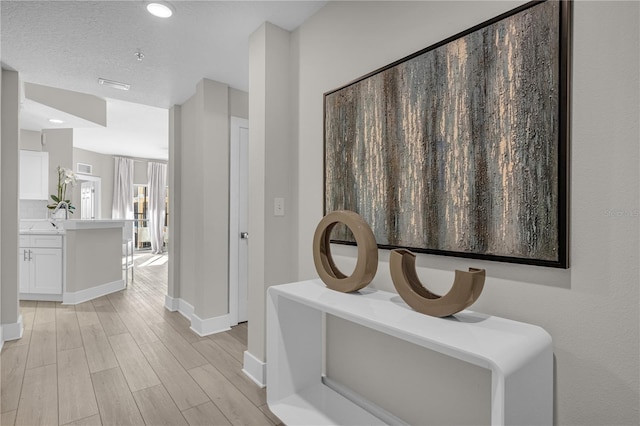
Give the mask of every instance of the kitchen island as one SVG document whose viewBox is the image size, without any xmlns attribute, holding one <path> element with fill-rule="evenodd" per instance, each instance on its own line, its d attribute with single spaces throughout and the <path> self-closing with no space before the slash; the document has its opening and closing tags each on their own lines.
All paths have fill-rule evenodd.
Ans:
<svg viewBox="0 0 640 426">
<path fill-rule="evenodd" d="M 24 300 L 44 300 L 61 301 L 65 304 L 77 304 L 121 290 L 125 288 L 122 272 L 122 248 L 124 220 L 59 220 L 53 221 L 22 222 L 20 232 L 20 259 L 25 263 L 21 267 L 20 298 Z M 50 244 L 43 249 L 34 244 Z M 60 262 L 58 269 L 56 262 Z"/>
<path fill-rule="evenodd" d="M 62 223 L 66 233 L 66 271 L 65 288 L 63 294 L 63 304 L 76 304 L 124 289 L 125 285 L 122 274 L 122 248 L 124 220 L 67 220 Z"/>
</svg>

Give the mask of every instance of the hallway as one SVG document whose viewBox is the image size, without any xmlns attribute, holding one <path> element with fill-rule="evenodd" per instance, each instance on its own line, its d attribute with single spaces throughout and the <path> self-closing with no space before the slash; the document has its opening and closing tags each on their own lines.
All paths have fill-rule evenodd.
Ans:
<svg viewBox="0 0 640 426">
<path fill-rule="evenodd" d="M 281 423 L 266 407 L 266 389 L 261 389 L 242 373 L 242 362 L 247 340 L 247 323 L 235 327 L 230 331 L 202 338 L 190 331 L 188 321 L 177 312 L 170 312 L 163 308 L 167 285 L 167 263 L 153 258 L 158 256 L 147 254 L 136 256 L 135 280 L 126 290 L 75 306 L 64 306 L 59 303 L 22 301 L 21 306 L 25 331 L 22 339 L 4 343 L 1 358 L 1 425 L 227 425 L 231 424 L 276 425 Z"/>
</svg>

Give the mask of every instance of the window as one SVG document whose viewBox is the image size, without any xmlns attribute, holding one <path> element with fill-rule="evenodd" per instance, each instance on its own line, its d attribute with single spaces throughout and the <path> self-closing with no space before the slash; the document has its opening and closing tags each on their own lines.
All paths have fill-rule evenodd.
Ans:
<svg viewBox="0 0 640 426">
<path fill-rule="evenodd" d="M 147 185 L 134 185 L 134 198 L 133 202 L 134 206 L 134 219 L 135 247 L 139 249 L 151 248 L 149 229 L 149 193 Z M 169 223 L 169 192 L 168 187 L 166 189 L 165 204 L 164 225 L 166 234 Z M 165 234 L 165 245 L 167 239 Z"/>
</svg>

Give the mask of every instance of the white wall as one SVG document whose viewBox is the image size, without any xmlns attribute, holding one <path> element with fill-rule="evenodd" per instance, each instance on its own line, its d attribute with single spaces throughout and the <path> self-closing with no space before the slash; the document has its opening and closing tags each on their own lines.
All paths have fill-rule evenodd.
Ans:
<svg viewBox="0 0 640 426">
<path fill-rule="evenodd" d="M 574 2 L 573 113 L 571 148 L 571 269 L 566 270 L 422 255 L 418 256 L 419 275 L 430 283 L 451 283 L 454 270 L 473 266 L 487 268 L 485 291 L 471 309 L 542 326 L 553 336 L 555 357 L 555 420 L 557 424 L 638 424 L 639 284 L 639 125 L 639 2 L 585 2 Z M 299 280 L 316 277 L 311 252 L 312 235 L 322 215 L 323 185 L 323 93 L 512 8 L 516 3 L 472 1 L 468 2 L 331 2 L 293 33 L 298 62 L 294 67 L 299 73 L 297 126 L 299 198 Z M 387 266 L 388 251 L 380 251 L 381 264 L 372 287 L 393 290 Z M 344 264 L 353 264 L 355 252 L 351 247 L 337 247 Z M 391 387 L 387 392 L 388 398 L 398 398 Z"/>
</svg>

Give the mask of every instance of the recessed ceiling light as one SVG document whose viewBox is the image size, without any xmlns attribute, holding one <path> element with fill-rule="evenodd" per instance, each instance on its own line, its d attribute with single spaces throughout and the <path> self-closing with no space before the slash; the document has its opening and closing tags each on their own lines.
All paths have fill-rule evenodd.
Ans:
<svg viewBox="0 0 640 426">
<path fill-rule="evenodd" d="M 109 80 L 103 78 L 99 78 L 98 81 L 100 85 L 103 85 L 111 87 L 117 89 L 126 91 L 130 89 L 130 85 L 125 83 Z"/>
<path fill-rule="evenodd" d="M 56 124 L 63 124 L 64 122 L 63 120 L 57 119 L 52 118 L 52 119 L 47 120 L 51 123 Z"/>
<path fill-rule="evenodd" d="M 173 14 L 173 7 L 169 3 L 163 2 L 149 2 L 146 7 L 149 13 L 157 17 L 164 18 L 170 18 Z"/>
</svg>

